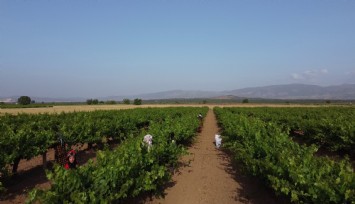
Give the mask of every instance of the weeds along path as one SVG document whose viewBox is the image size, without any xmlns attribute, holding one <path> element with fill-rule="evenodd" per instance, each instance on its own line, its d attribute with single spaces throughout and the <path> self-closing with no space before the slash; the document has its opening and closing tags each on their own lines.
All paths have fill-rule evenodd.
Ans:
<svg viewBox="0 0 355 204">
<path fill-rule="evenodd" d="M 173 176 L 173 185 L 166 190 L 166 194 L 164 198 L 154 199 L 145 203 L 154 204 L 160 203 L 165 204 L 192 204 L 221 203 L 225 204 L 234 203 L 279 203 L 272 194 L 274 193 L 263 186 L 259 186 L 259 182 L 252 178 L 247 178 L 240 173 L 233 169 L 230 159 L 224 152 L 215 148 L 214 141 L 214 135 L 219 132 L 216 119 L 212 109 L 210 109 L 205 119 L 201 133 L 198 135 L 197 140 L 193 146 L 189 149 L 190 155 L 184 157 L 182 161 L 186 162 L 191 161 L 189 165 L 183 168 Z"/>
</svg>

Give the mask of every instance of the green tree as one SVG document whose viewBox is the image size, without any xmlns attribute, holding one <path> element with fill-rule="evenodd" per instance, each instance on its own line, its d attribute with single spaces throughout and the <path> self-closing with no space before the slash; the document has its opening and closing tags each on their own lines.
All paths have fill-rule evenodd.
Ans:
<svg viewBox="0 0 355 204">
<path fill-rule="evenodd" d="M 87 99 L 86 103 L 89 105 L 93 104 L 93 99 Z"/>
<path fill-rule="evenodd" d="M 118 103 L 114 100 L 110 100 L 106 101 L 106 104 L 116 104 Z"/>
<path fill-rule="evenodd" d="M 22 105 L 27 105 L 31 103 L 31 98 L 28 96 L 22 96 L 18 98 L 18 103 Z"/>
<path fill-rule="evenodd" d="M 93 99 L 93 104 L 95 105 L 99 104 L 99 100 L 97 99 Z"/>
<path fill-rule="evenodd" d="M 130 104 L 130 99 L 125 98 L 127 99 L 123 99 L 123 103 L 126 104 Z"/>
<path fill-rule="evenodd" d="M 99 104 L 99 100 L 97 99 L 89 99 L 85 102 L 89 105 L 94 105 Z"/>
<path fill-rule="evenodd" d="M 142 103 L 142 99 L 140 99 L 136 98 L 136 100 L 135 98 L 133 104 L 136 105 L 141 105 Z"/>
<path fill-rule="evenodd" d="M 243 99 L 242 103 L 249 103 L 249 101 L 246 97 L 246 99 Z"/>
</svg>

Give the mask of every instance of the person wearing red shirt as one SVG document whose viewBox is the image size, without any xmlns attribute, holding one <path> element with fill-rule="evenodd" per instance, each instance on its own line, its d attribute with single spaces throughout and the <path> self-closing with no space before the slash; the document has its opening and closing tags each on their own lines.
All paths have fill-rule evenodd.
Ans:
<svg viewBox="0 0 355 204">
<path fill-rule="evenodd" d="M 76 169 L 77 162 L 76 159 L 76 154 L 75 150 L 70 150 L 67 155 L 67 161 L 65 165 L 64 166 L 65 169 Z"/>
</svg>

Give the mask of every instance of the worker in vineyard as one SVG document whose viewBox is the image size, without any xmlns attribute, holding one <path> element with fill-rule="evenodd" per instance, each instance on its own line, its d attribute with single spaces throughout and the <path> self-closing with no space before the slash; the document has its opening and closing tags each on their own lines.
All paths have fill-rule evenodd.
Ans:
<svg viewBox="0 0 355 204">
<path fill-rule="evenodd" d="M 200 112 L 198 115 L 199 120 L 202 121 L 203 117 L 203 116 Z"/>
<path fill-rule="evenodd" d="M 149 151 L 152 146 L 153 136 L 149 134 L 147 135 L 145 135 L 143 139 L 143 143 L 146 147 L 147 145 L 148 151 Z"/>
<path fill-rule="evenodd" d="M 68 149 L 68 145 L 60 135 L 58 138 L 58 142 L 54 149 L 55 149 L 55 157 L 56 163 L 60 164 L 61 165 L 65 165 L 66 163 L 66 158 Z"/>
<path fill-rule="evenodd" d="M 199 125 L 198 132 L 201 132 L 203 124 L 203 116 L 200 112 L 197 117 L 198 117 L 199 121 Z"/>
<path fill-rule="evenodd" d="M 67 161 L 65 165 L 64 166 L 65 169 L 76 169 L 77 162 L 76 158 L 76 154 L 75 150 L 70 150 L 67 155 Z"/>
</svg>

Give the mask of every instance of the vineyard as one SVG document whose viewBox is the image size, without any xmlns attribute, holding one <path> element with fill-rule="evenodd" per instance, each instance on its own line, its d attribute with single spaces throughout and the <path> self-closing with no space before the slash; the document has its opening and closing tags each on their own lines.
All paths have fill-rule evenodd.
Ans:
<svg viewBox="0 0 355 204">
<path fill-rule="evenodd" d="M 31 200 L 39 200 L 45 202 L 93 202 L 116 201 L 123 198 L 135 196 L 144 191 L 152 191 L 169 179 L 171 173 L 170 168 L 174 167 L 180 155 L 184 153 L 184 146 L 192 141 L 200 125 L 197 115 L 201 112 L 205 114 L 208 108 L 171 108 L 149 109 L 84 112 L 53 114 L 42 114 L 38 115 L 22 114 L 16 116 L 6 115 L 0 118 L 0 141 L 0 163 L 2 183 L 12 175 L 16 173 L 18 164 L 21 159 L 29 159 L 35 156 L 43 154 L 50 148 L 57 144 L 59 135 L 71 144 L 99 144 L 110 140 L 120 145 L 114 150 L 107 149 L 97 153 L 97 159 L 95 163 L 91 161 L 76 171 L 66 171 L 57 165 L 52 172 L 48 172 L 48 177 L 52 182 L 52 188 L 47 191 L 34 190 L 30 196 Z M 142 137 L 148 133 L 154 135 L 153 147 L 149 152 L 142 144 Z M 11 165 L 12 171 L 8 171 Z M 1 190 L 5 190 L 2 185 Z"/>
<path fill-rule="evenodd" d="M 58 144 L 58 138 L 62 138 L 71 146 L 77 147 L 87 144 L 88 148 L 97 148 L 95 160 L 90 160 L 75 170 L 67 170 L 56 164 L 45 172 L 51 184 L 49 189 L 32 189 L 26 199 L 30 203 L 124 203 L 129 199 L 138 197 L 145 193 L 159 195 L 165 190 L 164 186 L 171 181 L 179 163 L 181 156 L 187 154 L 187 147 L 194 143 L 196 134 L 201 131 L 202 123 L 197 117 L 200 113 L 205 117 L 208 111 L 208 107 L 171 107 L 169 108 L 148 108 L 124 110 L 108 110 L 104 111 L 56 113 L 6 115 L 0 116 L 0 193 L 6 193 L 7 183 L 17 174 L 19 162 L 43 155 Z M 208 128 L 212 131 L 207 131 L 205 136 L 212 139 L 217 131 L 217 121 L 222 135 L 222 147 L 236 162 L 237 168 L 261 182 L 252 188 L 259 190 L 256 194 L 266 194 L 260 190 L 265 185 L 290 202 L 299 203 L 355 203 L 355 176 L 353 168 L 355 145 L 355 107 L 284 108 L 256 107 L 250 108 L 214 107 L 216 118 L 210 109 Z M 192 183 L 197 183 L 207 189 L 213 189 L 211 197 L 220 188 L 223 192 L 235 193 L 235 189 L 228 189 L 225 183 L 237 189 L 238 184 L 225 181 L 216 186 L 216 174 L 225 179 L 234 179 L 227 176 L 223 166 L 219 165 L 221 151 L 216 149 L 211 141 L 206 138 L 203 144 L 193 148 L 194 158 L 205 159 L 189 171 L 197 171 L 184 181 L 186 186 L 192 186 L 191 193 L 196 193 Z M 143 137 L 148 134 L 153 135 L 153 142 L 151 148 L 143 142 Z M 170 199 L 174 202 L 186 191 L 182 190 Z M 317 154 L 321 150 L 332 153 L 332 157 Z M 209 183 L 193 180 L 202 174 L 201 178 Z M 204 198 L 196 198 L 195 202 L 200 202 Z M 226 204 L 236 202 L 225 199 Z M 214 120 L 215 128 L 210 127 Z M 207 166 L 212 163 L 217 166 Z"/>
<path fill-rule="evenodd" d="M 278 193 L 289 197 L 292 202 L 301 203 L 355 203 L 355 175 L 348 156 L 354 154 L 355 140 L 355 108 L 349 108 L 256 108 L 215 108 L 215 112 L 223 132 L 224 147 L 232 152 L 233 156 L 243 167 L 246 171 L 263 181 Z M 335 151 L 345 155 L 345 160 L 335 161 L 327 157 L 317 157 L 315 154 L 320 147 L 324 147 L 331 151 Z M 291 136 L 305 139 L 307 145 L 299 145 Z"/>
<path fill-rule="evenodd" d="M 336 152 L 342 154 L 347 154 L 354 157 L 355 155 L 355 108 L 331 107 L 329 108 L 241 108 L 229 109 L 235 114 L 242 114 L 247 116 L 250 118 L 257 118 L 266 123 L 270 122 L 275 123 L 285 132 L 292 136 L 296 137 L 309 144 L 315 144 L 319 148 L 324 148 L 331 152 Z"/>
</svg>

